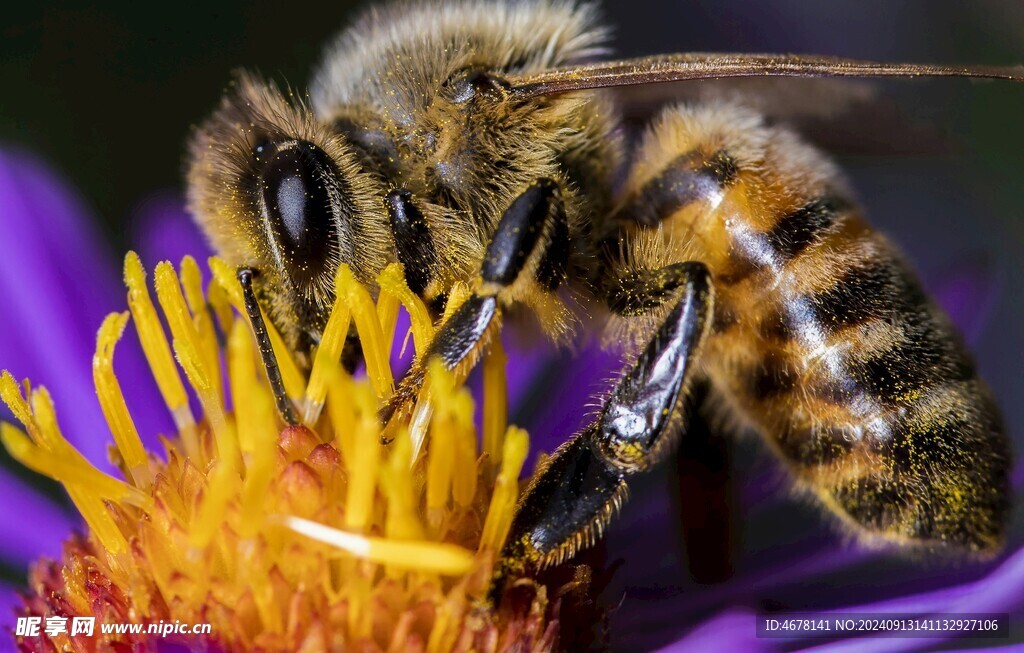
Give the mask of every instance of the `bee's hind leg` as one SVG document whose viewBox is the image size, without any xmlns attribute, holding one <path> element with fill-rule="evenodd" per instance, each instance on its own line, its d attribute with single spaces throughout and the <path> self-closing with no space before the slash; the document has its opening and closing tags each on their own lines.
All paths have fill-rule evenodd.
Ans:
<svg viewBox="0 0 1024 653">
<path fill-rule="evenodd" d="M 668 281 L 664 291 L 678 293 L 673 307 L 631 369 L 620 380 L 595 421 L 555 452 L 541 473 L 535 477 L 521 499 L 492 584 L 492 600 L 499 598 L 506 575 L 559 563 L 595 542 L 626 495 L 628 478 L 647 470 L 658 460 L 681 430 L 683 414 L 682 406 L 699 352 L 708 331 L 713 307 L 713 288 L 709 271 L 702 263 L 682 263 L 660 271 L 660 278 Z"/>
</svg>

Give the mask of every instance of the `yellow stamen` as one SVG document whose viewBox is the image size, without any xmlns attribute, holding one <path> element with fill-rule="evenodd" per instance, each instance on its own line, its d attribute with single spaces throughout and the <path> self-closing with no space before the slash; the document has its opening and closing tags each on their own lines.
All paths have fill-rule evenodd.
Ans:
<svg viewBox="0 0 1024 653">
<path fill-rule="evenodd" d="M 473 426 L 474 402 L 469 392 L 462 388 L 450 403 L 449 411 L 453 422 L 452 431 L 455 441 L 452 449 L 454 466 L 452 482 L 452 498 L 460 508 L 467 509 L 471 506 L 477 490 L 477 478 L 476 437 Z"/>
<path fill-rule="evenodd" d="M 194 258 L 187 255 L 181 260 L 180 273 L 181 284 L 199 337 L 200 349 L 205 361 L 213 388 L 213 394 L 217 397 L 223 397 L 223 390 L 221 381 L 220 358 L 220 351 L 209 306 L 202 290 L 201 272 Z"/>
<path fill-rule="evenodd" d="M 440 653 L 453 650 L 459 633 L 457 619 L 465 610 L 466 599 L 462 588 L 455 588 L 445 602 L 438 606 L 438 614 L 427 644 L 427 653 Z"/>
<path fill-rule="evenodd" d="M 430 430 L 429 454 L 427 461 L 427 476 L 426 501 L 428 524 L 435 529 L 440 527 L 447 513 L 447 507 L 456 471 L 455 451 L 459 443 L 456 431 L 464 426 L 460 423 L 466 406 L 455 407 L 457 398 L 464 395 L 464 391 L 457 393 L 454 386 L 455 382 L 453 375 L 446 369 L 440 360 L 433 359 L 428 362 L 427 376 L 429 380 L 432 403 L 435 407 Z"/>
<path fill-rule="evenodd" d="M 400 541 L 351 533 L 297 517 L 284 517 L 283 522 L 289 528 L 312 539 L 326 543 L 362 559 L 377 563 L 453 576 L 467 574 L 474 566 L 474 557 L 471 552 L 459 546 L 431 541 Z"/>
<path fill-rule="evenodd" d="M 353 449 L 349 471 L 348 489 L 345 505 L 345 525 L 349 530 L 361 532 L 366 528 L 370 520 L 376 487 L 377 473 L 380 456 L 379 428 L 376 418 L 376 404 L 372 396 L 365 392 L 363 385 L 357 388 L 355 400 L 359 416 L 351 445 Z"/>
<path fill-rule="evenodd" d="M 445 322 L 453 315 L 472 294 L 470 289 L 464 282 L 455 282 L 452 286 L 449 292 L 448 300 L 447 300 L 442 321 Z"/>
<path fill-rule="evenodd" d="M 214 277 L 207 285 L 207 299 L 217 319 L 222 333 L 226 334 L 231 332 L 234 321 L 234 315 L 231 304 L 226 291 Z"/>
<path fill-rule="evenodd" d="M 253 450 L 248 461 L 242 496 L 242 510 L 240 522 L 240 533 L 246 537 L 253 537 L 260 532 L 265 521 L 266 495 L 274 474 L 278 451 L 276 444 L 277 431 L 274 425 L 276 420 L 274 404 L 269 392 L 261 386 L 253 385 L 250 389 L 251 394 L 247 401 L 247 405 L 252 412 L 252 423 L 254 429 L 251 435 Z"/>
<path fill-rule="evenodd" d="M 388 510 L 386 518 L 385 533 L 390 539 L 421 539 L 423 534 L 416 512 L 416 507 L 413 502 L 414 493 L 412 472 L 412 447 L 407 430 L 401 429 L 392 445 L 392 452 L 387 464 L 382 470 L 381 484 L 388 501 Z"/>
<path fill-rule="evenodd" d="M 198 510 L 191 525 L 190 542 L 195 547 L 202 548 L 208 546 L 210 542 L 221 526 L 230 500 L 238 493 L 237 487 L 239 480 L 234 461 L 221 459 L 207 477 L 207 484 Z"/>
<path fill-rule="evenodd" d="M 393 379 L 383 340 L 383 334 L 374 304 L 366 288 L 357 282 L 351 270 L 346 264 L 341 264 L 336 277 L 336 291 L 339 299 L 346 302 L 356 326 L 362 346 L 368 376 L 379 398 L 385 398 L 393 392 Z"/>
<path fill-rule="evenodd" d="M 233 322 L 228 341 L 228 368 L 231 394 L 234 408 L 235 425 L 239 440 L 239 446 L 243 455 L 254 453 L 256 447 L 253 436 L 258 426 L 255 417 L 254 393 L 257 388 L 256 354 L 250 330 L 241 320 Z"/>
<path fill-rule="evenodd" d="M 390 294 L 385 292 L 380 292 L 376 304 L 376 308 L 378 320 L 381 325 L 385 357 L 391 357 L 400 303 L 397 298 Z"/>
<path fill-rule="evenodd" d="M 336 446 L 341 455 L 347 461 L 347 466 L 351 466 L 355 452 L 354 434 L 357 415 L 353 379 L 342 371 L 339 364 L 334 369 L 334 377 L 329 379 L 328 388 L 328 402 L 327 407 L 334 433 Z"/>
<path fill-rule="evenodd" d="M 103 322 L 97 337 L 97 348 L 93 360 L 93 378 L 100 404 L 118 449 L 130 476 L 137 487 L 147 487 L 152 480 L 144 447 L 128 409 L 119 383 L 113 369 L 113 358 L 115 346 L 122 336 L 128 319 L 128 312 L 110 314 Z"/>
<path fill-rule="evenodd" d="M 525 430 L 512 426 L 508 430 L 504 438 L 503 459 L 500 471 L 495 482 L 494 489 L 481 536 L 479 547 L 481 551 L 500 551 L 512 522 L 518 493 L 518 479 L 528 451 L 529 439 Z"/>
<path fill-rule="evenodd" d="M 170 410 L 178 429 L 183 432 L 191 431 L 190 427 L 194 422 L 185 391 L 157 313 L 146 288 L 145 279 L 145 271 L 137 254 L 131 251 L 125 256 L 124 271 L 124 279 L 128 289 L 128 303 L 143 350 L 165 402 Z"/>
<path fill-rule="evenodd" d="M 264 320 L 274 353 L 277 360 L 287 396 L 294 401 L 298 401 L 303 397 L 305 390 L 305 380 L 288 348 L 273 323 L 264 313 Z M 210 268 L 214 278 L 225 292 L 231 305 L 243 316 L 247 315 L 242 294 L 242 290 L 234 271 L 228 264 L 218 257 L 210 257 L 209 262 Z"/>
<path fill-rule="evenodd" d="M 483 451 L 487 458 L 487 468 L 495 470 L 501 467 L 503 439 L 507 426 L 507 382 L 506 369 L 507 359 L 502 344 L 500 334 L 492 339 L 489 350 L 484 359 L 483 367 L 484 401 L 482 423 L 482 437 Z"/>
<path fill-rule="evenodd" d="M 328 376 L 336 372 L 343 352 L 351 321 L 351 313 L 348 303 L 340 291 L 342 284 L 340 268 L 336 280 L 336 299 L 316 353 L 305 396 L 303 422 L 312 428 L 320 415 L 327 395 Z"/>
<path fill-rule="evenodd" d="M 201 353 L 202 347 L 200 336 L 184 298 L 178 278 L 169 262 L 161 262 L 155 269 L 155 285 L 159 302 L 167 318 L 173 338 L 172 344 L 178 360 L 198 395 L 206 416 L 214 432 L 220 457 L 230 464 L 235 464 L 239 453 L 237 440 L 225 417 L 222 399 L 217 393 L 217 387 L 212 380 L 215 370 L 210 369 L 205 358 Z"/>
<path fill-rule="evenodd" d="M 409 315 L 416 349 L 418 353 L 424 351 L 434 336 L 434 329 L 427 309 L 421 298 L 410 290 L 405 280 L 403 267 L 397 263 L 387 266 L 377 279 L 382 297 L 387 296 L 395 298 L 404 306 Z"/>
<path fill-rule="evenodd" d="M 50 451 L 35 445 L 23 432 L 8 424 L 1 424 L 3 444 L 13 458 L 26 467 L 52 478 L 66 485 L 85 489 L 88 493 L 98 498 L 124 502 L 140 507 L 148 507 L 152 501 L 137 488 L 101 472 L 87 463 L 79 456 L 65 458 L 53 455 Z"/>
</svg>

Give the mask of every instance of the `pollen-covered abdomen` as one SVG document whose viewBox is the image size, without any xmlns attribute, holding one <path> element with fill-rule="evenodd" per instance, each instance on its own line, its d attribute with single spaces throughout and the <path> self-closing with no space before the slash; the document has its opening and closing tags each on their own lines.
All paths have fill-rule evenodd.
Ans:
<svg viewBox="0 0 1024 653">
<path fill-rule="evenodd" d="M 889 540 L 952 544 L 976 551 L 990 551 L 999 545 L 1006 518 L 1008 450 L 996 405 L 946 316 L 926 295 L 894 247 L 864 223 L 830 163 L 787 131 L 765 127 L 757 116 L 741 109 L 721 107 L 667 110 L 645 140 L 625 191 L 619 219 L 631 221 L 626 265 L 653 268 L 677 260 L 703 260 L 713 272 L 716 294 L 714 328 L 702 356 L 704 369 L 726 408 L 763 435 L 803 484 L 861 534 Z"/>
</svg>

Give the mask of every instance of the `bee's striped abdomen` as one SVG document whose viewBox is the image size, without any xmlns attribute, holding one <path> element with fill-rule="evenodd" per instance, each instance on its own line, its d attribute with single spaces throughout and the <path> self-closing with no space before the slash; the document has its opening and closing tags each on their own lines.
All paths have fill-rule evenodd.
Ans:
<svg viewBox="0 0 1024 653">
<path fill-rule="evenodd" d="M 704 369 L 727 405 L 766 437 L 789 464 L 794 473 L 833 510 L 868 533 L 892 540 L 948 542 L 974 550 L 992 550 L 1001 540 L 1007 509 L 1008 449 L 995 404 L 946 316 L 928 299 L 894 247 L 865 225 L 829 162 L 786 131 L 764 127 L 747 111 L 719 107 L 668 110 L 642 145 L 639 162 L 626 187 L 621 220 L 638 214 L 640 224 L 630 229 L 625 265 L 652 268 L 689 257 L 704 261 L 714 273 L 717 293 L 715 331 L 704 353 Z M 654 197 L 662 211 L 645 213 L 638 208 Z M 729 161 L 729 175 L 717 178 L 707 171 L 722 170 L 721 161 Z M 668 198 L 667 187 L 677 188 L 675 204 Z"/>
</svg>

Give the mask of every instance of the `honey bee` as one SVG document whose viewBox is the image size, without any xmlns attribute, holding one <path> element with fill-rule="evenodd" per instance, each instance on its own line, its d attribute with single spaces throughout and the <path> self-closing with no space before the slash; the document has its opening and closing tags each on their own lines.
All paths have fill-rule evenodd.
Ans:
<svg viewBox="0 0 1024 653">
<path fill-rule="evenodd" d="M 381 411 L 385 421 L 407 420 L 431 357 L 464 377 L 511 315 L 529 314 L 554 341 L 571 341 L 584 327 L 572 307 L 580 303 L 603 316 L 610 339 L 637 343 L 634 364 L 626 370 L 594 421 L 560 447 L 534 477 L 520 501 L 495 586 L 506 572 L 561 562 L 595 541 L 625 498 L 629 479 L 648 470 L 687 430 L 686 402 L 696 384 L 709 386 L 708 401 L 760 434 L 791 470 L 795 481 L 866 540 L 985 554 L 1001 546 L 1008 509 L 1008 446 L 996 404 L 945 314 L 927 297 L 895 247 L 866 224 L 833 163 L 799 136 L 740 105 L 726 102 L 665 104 L 635 142 L 621 136 L 618 87 L 728 77 L 787 76 L 952 76 L 1024 79 L 1022 69 L 885 64 L 803 56 L 685 54 L 601 62 L 607 35 L 591 5 L 559 0 L 516 2 L 454 0 L 407 3 L 370 10 L 334 42 L 315 77 L 308 101 L 253 75 L 241 74 L 216 112 L 196 131 L 191 144 L 190 206 L 218 252 L 237 268 L 282 418 L 295 424 L 295 411 L 284 391 L 261 318 L 261 306 L 300 357 L 314 351 L 334 299 L 333 278 L 343 262 L 368 286 L 389 262 L 402 262 L 407 283 L 437 315 L 454 283 L 469 283 L 473 294 L 442 326 Z M 352 366 L 359 353 L 349 348 L 344 359 Z"/>
</svg>

